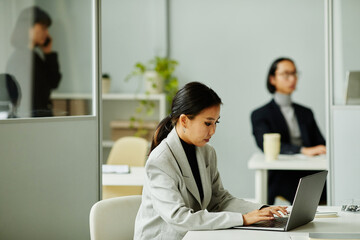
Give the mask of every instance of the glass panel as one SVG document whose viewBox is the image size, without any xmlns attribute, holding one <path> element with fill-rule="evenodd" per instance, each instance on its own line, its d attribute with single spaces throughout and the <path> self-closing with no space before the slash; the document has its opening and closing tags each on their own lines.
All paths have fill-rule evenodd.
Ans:
<svg viewBox="0 0 360 240">
<path fill-rule="evenodd" d="M 333 94 L 334 98 L 333 101 L 335 105 L 354 104 L 360 105 L 360 29 L 358 25 L 360 22 L 360 1 L 356 0 L 334 0 L 333 13 L 333 33 L 334 71 Z"/>
<path fill-rule="evenodd" d="M 92 115 L 93 88 L 95 80 L 94 61 L 95 57 L 94 40 L 94 1 L 88 0 L 62 0 L 56 1 L 40 0 L 34 1 L 0 0 L 0 87 L 0 119 L 15 118 L 44 117 L 82 115 Z"/>
</svg>

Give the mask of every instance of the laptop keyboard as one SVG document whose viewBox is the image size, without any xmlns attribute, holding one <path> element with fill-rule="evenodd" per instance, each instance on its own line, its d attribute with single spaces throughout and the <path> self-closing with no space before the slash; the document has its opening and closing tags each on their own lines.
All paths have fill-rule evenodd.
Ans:
<svg viewBox="0 0 360 240">
<path fill-rule="evenodd" d="M 256 223 L 252 225 L 258 227 L 263 227 L 280 228 L 285 228 L 288 220 L 288 217 L 277 217 L 273 220 L 263 221 Z"/>
</svg>

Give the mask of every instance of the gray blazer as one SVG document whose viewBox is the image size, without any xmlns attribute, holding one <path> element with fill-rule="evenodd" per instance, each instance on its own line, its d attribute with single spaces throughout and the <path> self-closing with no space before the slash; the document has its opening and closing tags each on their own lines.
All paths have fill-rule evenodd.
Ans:
<svg viewBox="0 0 360 240">
<path fill-rule="evenodd" d="M 177 240 L 183 238 L 187 231 L 192 230 L 204 230 L 229 228 L 234 226 L 243 225 L 243 220 L 242 215 L 255 209 L 259 209 L 262 205 L 235 198 L 224 189 L 217 168 L 217 162 L 215 150 L 209 145 L 201 147 L 196 147 L 196 155 L 202 184 L 204 193 L 203 201 L 201 201 L 198 189 L 185 153 L 182 146 L 176 131 L 175 127 L 164 140 L 151 153 L 148 159 L 145 167 L 146 171 L 146 178 L 143 190 L 142 202 L 137 215 L 135 223 L 135 231 L 134 240 L 142 239 L 147 240 L 152 239 Z"/>
</svg>

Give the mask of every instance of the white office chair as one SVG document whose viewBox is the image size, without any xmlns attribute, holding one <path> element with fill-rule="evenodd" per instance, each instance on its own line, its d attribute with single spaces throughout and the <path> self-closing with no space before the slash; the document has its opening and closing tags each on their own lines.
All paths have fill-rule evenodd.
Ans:
<svg viewBox="0 0 360 240">
<path fill-rule="evenodd" d="M 132 136 L 126 136 L 128 137 L 123 137 L 117 140 L 114 144 L 110 152 L 107 160 L 107 164 L 124 164 L 132 166 L 145 166 L 146 155 L 148 150 L 148 141 L 143 138 Z"/>
<path fill-rule="evenodd" d="M 90 213 L 90 232 L 91 240 L 133 240 L 135 219 L 141 202 L 141 196 L 137 195 L 135 196 L 127 196 L 108 199 L 99 201 L 92 206 Z"/>
</svg>

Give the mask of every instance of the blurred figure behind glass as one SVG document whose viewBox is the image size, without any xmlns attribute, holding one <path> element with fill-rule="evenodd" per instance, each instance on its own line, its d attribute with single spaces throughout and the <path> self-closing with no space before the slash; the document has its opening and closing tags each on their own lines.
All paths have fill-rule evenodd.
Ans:
<svg viewBox="0 0 360 240">
<path fill-rule="evenodd" d="M 18 111 L 19 117 L 46 117 L 53 116 L 52 107 L 50 97 L 52 89 L 57 89 L 61 79 L 61 74 L 59 70 L 59 66 L 57 53 L 52 51 L 52 39 L 47 29 L 53 24 L 50 16 L 43 10 L 35 6 L 24 9 L 20 14 L 11 37 L 11 42 L 15 49 L 8 62 L 7 68 L 7 72 L 15 76 L 19 83 L 22 93 L 22 99 Z"/>
</svg>

